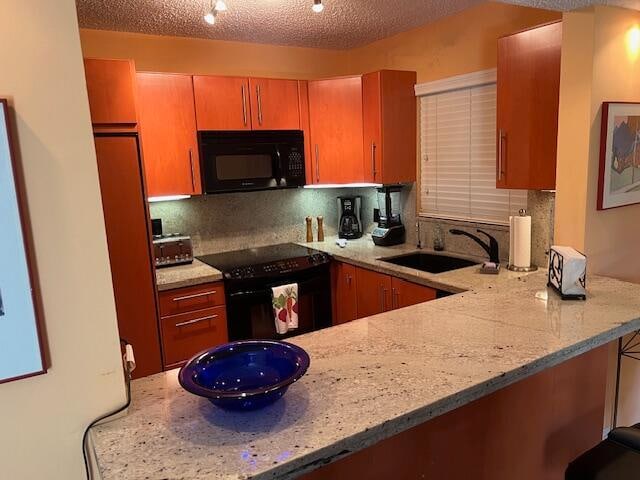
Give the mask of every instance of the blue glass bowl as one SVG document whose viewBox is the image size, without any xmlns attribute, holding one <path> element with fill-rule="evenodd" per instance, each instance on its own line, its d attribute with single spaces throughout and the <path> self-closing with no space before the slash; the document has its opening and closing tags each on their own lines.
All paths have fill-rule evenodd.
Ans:
<svg viewBox="0 0 640 480">
<path fill-rule="evenodd" d="M 302 348 L 286 342 L 267 340 L 248 340 L 228 343 L 200 353 L 192 358 L 179 372 L 179 382 L 184 389 L 194 394 L 208 398 L 216 406 L 231 410 L 252 410 L 261 408 L 281 398 L 291 384 L 301 378 L 306 372 L 310 364 L 309 356 Z"/>
</svg>

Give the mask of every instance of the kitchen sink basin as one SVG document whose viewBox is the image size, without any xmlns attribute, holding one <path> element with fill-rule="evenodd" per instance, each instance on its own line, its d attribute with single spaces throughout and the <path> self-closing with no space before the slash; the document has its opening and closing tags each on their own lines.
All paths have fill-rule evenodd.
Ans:
<svg viewBox="0 0 640 480">
<path fill-rule="evenodd" d="M 399 256 L 383 258 L 379 259 L 382 261 L 431 273 L 440 273 L 471 266 L 478 264 L 476 262 L 465 259 L 444 255 L 421 252 L 416 252 Z"/>
</svg>

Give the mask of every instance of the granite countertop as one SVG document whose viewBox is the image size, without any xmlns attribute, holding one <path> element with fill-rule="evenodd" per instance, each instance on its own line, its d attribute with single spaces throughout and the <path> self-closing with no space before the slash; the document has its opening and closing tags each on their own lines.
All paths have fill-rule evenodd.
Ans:
<svg viewBox="0 0 640 480">
<path fill-rule="evenodd" d="M 312 360 L 308 373 L 288 391 L 283 399 L 260 411 L 245 413 L 224 412 L 206 400 L 189 394 L 178 385 L 176 369 L 132 382 L 133 401 L 128 415 L 92 429 L 92 442 L 102 479 L 203 479 L 292 478 L 398 433 L 640 328 L 640 285 L 594 276 L 588 278 L 588 299 L 584 301 L 563 301 L 546 287 L 546 277 L 543 271 L 524 276 L 505 272 L 497 276 L 480 275 L 475 267 L 438 275 L 436 279 L 421 274 L 412 278 L 415 282 L 437 282 L 460 290 L 473 286 L 469 292 L 377 315 L 290 339 L 307 350 Z M 375 247 L 355 244 L 334 253 L 336 258 L 369 267 L 377 265 L 378 251 Z M 328 241 L 320 248 L 334 254 Z M 402 253 L 402 246 L 393 250 Z"/>
<path fill-rule="evenodd" d="M 469 275 L 477 272 L 478 266 L 469 267 L 439 274 L 433 274 L 381 261 L 379 259 L 417 251 L 414 245 L 406 244 L 390 247 L 379 247 L 374 245 L 369 234 L 361 239 L 349 241 L 344 249 L 335 244 L 336 237 L 329 238 L 324 242 L 298 243 L 302 245 L 328 253 L 336 260 L 367 268 L 376 271 L 400 277 L 410 281 L 453 293 L 459 293 L 464 291 L 496 285 L 505 280 L 516 278 L 522 275 L 502 269 L 499 275 Z M 193 264 L 161 268 L 156 270 L 156 281 L 158 290 L 162 291 L 222 280 L 222 272 L 194 258 Z M 480 263 L 482 259 L 466 257 L 448 252 L 438 252 L 448 255 L 471 259 Z M 422 252 L 432 252 L 424 248 Z"/>
<path fill-rule="evenodd" d="M 222 280 L 223 278 L 222 272 L 196 259 L 194 259 L 192 264 L 160 268 L 156 269 L 156 282 L 158 290 L 162 291 L 191 286 Z"/>
<path fill-rule="evenodd" d="M 299 244 L 328 253 L 336 260 L 405 279 L 409 281 L 453 293 L 460 293 L 466 291 L 499 286 L 506 281 L 510 281 L 522 277 L 523 273 L 514 273 L 502 267 L 498 275 L 484 275 L 478 274 L 479 265 L 473 266 L 436 274 L 397 265 L 379 260 L 383 258 L 388 258 L 418 251 L 445 255 L 473 260 L 479 264 L 488 259 L 483 259 L 455 254 L 447 251 L 438 252 L 428 249 L 418 250 L 416 246 L 408 243 L 390 247 L 381 247 L 374 245 L 369 234 L 359 239 L 348 241 L 347 246 L 341 249 L 335 242 L 335 237 L 322 242 L 301 243 Z"/>
</svg>

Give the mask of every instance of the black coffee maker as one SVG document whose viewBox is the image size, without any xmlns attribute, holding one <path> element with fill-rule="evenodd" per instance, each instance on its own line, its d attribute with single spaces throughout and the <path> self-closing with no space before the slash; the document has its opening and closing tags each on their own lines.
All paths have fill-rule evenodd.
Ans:
<svg viewBox="0 0 640 480">
<path fill-rule="evenodd" d="M 402 224 L 400 211 L 401 205 L 400 197 L 402 186 L 394 185 L 396 186 L 385 186 L 377 189 L 377 196 L 379 212 L 378 226 L 373 230 L 372 235 L 373 242 L 377 245 L 382 246 L 390 246 L 404 243 L 406 235 L 405 228 Z"/>
<path fill-rule="evenodd" d="M 339 238 L 350 239 L 356 239 L 361 237 L 363 233 L 361 218 L 361 206 L 362 200 L 360 196 L 343 196 L 337 198 L 338 206 L 338 216 L 339 220 L 338 229 L 338 234 Z"/>
</svg>

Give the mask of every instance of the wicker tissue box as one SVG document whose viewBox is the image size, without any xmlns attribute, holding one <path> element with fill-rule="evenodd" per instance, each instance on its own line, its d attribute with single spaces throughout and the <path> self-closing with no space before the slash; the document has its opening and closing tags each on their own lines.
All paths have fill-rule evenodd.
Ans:
<svg viewBox="0 0 640 480">
<path fill-rule="evenodd" d="M 586 299 L 586 256 L 571 247 L 561 246 L 552 246 L 550 250 L 548 276 L 548 285 L 555 289 L 563 299 Z"/>
</svg>

